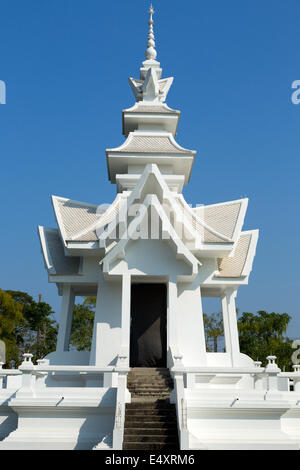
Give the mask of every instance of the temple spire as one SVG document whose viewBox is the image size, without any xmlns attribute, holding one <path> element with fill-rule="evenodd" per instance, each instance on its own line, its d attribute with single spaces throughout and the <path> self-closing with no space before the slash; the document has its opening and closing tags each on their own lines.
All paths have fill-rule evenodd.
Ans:
<svg viewBox="0 0 300 470">
<path fill-rule="evenodd" d="M 153 27 L 154 22 L 153 19 L 154 10 L 152 4 L 151 4 L 149 12 L 150 16 L 150 18 L 148 22 L 149 26 L 148 40 L 147 45 L 147 49 L 145 55 L 146 59 L 149 60 L 155 60 L 157 56 L 157 52 L 155 48 L 155 39 Z"/>
<path fill-rule="evenodd" d="M 162 79 L 162 70 L 160 66 L 160 62 L 156 61 L 157 53 L 155 46 L 155 39 L 153 27 L 154 22 L 153 17 L 154 11 L 152 3 L 149 10 L 150 17 L 148 22 L 149 26 L 147 49 L 145 53 L 146 60 L 142 62 L 142 66 L 140 69 L 140 79 L 129 78 L 129 82 L 137 101 L 141 101 L 146 104 L 157 103 L 164 103 L 171 85 L 173 81 L 172 77 Z"/>
</svg>

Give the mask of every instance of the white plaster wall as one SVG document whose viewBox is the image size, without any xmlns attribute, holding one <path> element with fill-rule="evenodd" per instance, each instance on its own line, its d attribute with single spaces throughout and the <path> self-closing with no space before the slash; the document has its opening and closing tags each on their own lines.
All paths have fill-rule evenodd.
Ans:
<svg viewBox="0 0 300 470">
<path fill-rule="evenodd" d="M 137 165 L 139 164 L 132 165 L 134 164 L 129 164 L 128 167 L 128 174 L 142 174 L 145 168 L 146 164 L 142 165 L 142 164 Z M 159 169 L 162 174 L 166 174 L 169 175 L 173 174 L 173 169 L 171 165 L 165 165 L 161 164 L 157 166 L 159 166 Z"/>
<path fill-rule="evenodd" d="M 184 261 L 176 259 L 176 252 L 171 247 L 167 241 L 159 240 L 137 240 L 130 243 L 126 251 L 125 259 L 128 265 L 128 269 L 131 274 L 140 273 L 144 273 L 150 275 L 164 275 L 176 278 L 177 275 L 182 274 L 182 275 L 191 273 L 191 268 Z"/>
<path fill-rule="evenodd" d="M 107 435 L 113 433 L 116 401 L 116 389 L 110 388 L 60 388 L 36 389 L 34 397 L 12 399 L 10 403 L 11 407 L 18 415 L 18 427 L 16 431 L 11 432 L 7 438 L 0 443 L 0 450 L 19 449 L 91 449 Z"/>
<path fill-rule="evenodd" d="M 90 364 L 100 367 L 104 367 L 110 365 L 115 365 L 117 360 L 117 356 L 120 352 L 121 332 L 122 293 L 122 283 L 118 281 L 113 282 L 105 281 L 103 275 L 101 275 L 98 287 L 97 300 L 95 315 L 95 319 L 92 344 L 90 358 Z"/>
<path fill-rule="evenodd" d="M 80 410 L 54 410 L 33 408 L 29 410 L 19 411 L 18 436 L 11 436 L 14 440 L 6 443 L 7 447 L 11 444 L 13 449 L 15 440 L 18 449 L 63 449 L 90 450 L 102 440 L 104 436 L 112 432 L 114 424 L 114 408 L 110 412 L 101 410 L 92 410 L 88 409 L 83 406 Z"/>
<path fill-rule="evenodd" d="M 56 351 L 47 355 L 45 358 L 49 360 L 51 365 L 88 365 L 89 363 L 90 351 Z"/>
<path fill-rule="evenodd" d="M 88 256 L 83 258 L 82 267 L 82 273 L 86 280 L 89 280 L 93 282 L 97 283 L 98 279 L 99 279 L 100 269 L 99 263 L 100 259 L 97 257 L 90 257 Z"/>
<path fill-rule="evenodd" d="M 17 389 L 21 386 L 22 381 L 22 377 L 21 374 L 19 375 L 11 375 L 7 376 L 7 383 L 6 388 L 11 390 L 13 391 Z"/>
<path fill-rule="evenodd" d="M 281 422 L 281 418 L 284 413 L 283 409 L 269 408 L 260 409 L 252 407 L 248 409 L 218 409 L 216 404 L 216 408 L 196 409 L 189 411 L 188 428 L 192 436 L 191 441 L 197 439 L 198 443 L 208 449 L 271 449 L 275 450 L 284 449 L 296 449 L 298 444 L 292 441 L 288 435 L 282 429 Z"/>
<path fill-rule="evenodd" d="M 7 406 L 7 403 L 14 394 L 15 390 L 0 389 L 0 441 L 7 437 L 10 433 L 16 429 L 18 421 L 17 415 L 12 409 Z"/>
</svg>

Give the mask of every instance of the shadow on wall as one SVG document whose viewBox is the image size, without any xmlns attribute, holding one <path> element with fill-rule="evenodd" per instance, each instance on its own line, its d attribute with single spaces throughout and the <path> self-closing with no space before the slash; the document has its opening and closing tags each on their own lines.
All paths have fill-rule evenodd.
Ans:
<svg viewBox="0 0 300 470">
<path fill-rule="evenodd" d="M 80 429 L 76 445 L 73 450 L 91 450 L 108 436 L 113 433 L 115 419 L 116 401 L 116 396 L 117 388 L 112 389 L 111 387 L 103 396 L 98 408 L 86 408 L 87 412 L 86 418 Z"/>
<path fill-rule="evenodd" d="M 18 416 L 8 405 L 9 400 L 15 397 L 15 393 L 8 398 L 3 402 L 0 405 L 0 441 L 1 441 L 8 437 L 9 434 L 17 429 L 18 421 Z"/>
</svg>

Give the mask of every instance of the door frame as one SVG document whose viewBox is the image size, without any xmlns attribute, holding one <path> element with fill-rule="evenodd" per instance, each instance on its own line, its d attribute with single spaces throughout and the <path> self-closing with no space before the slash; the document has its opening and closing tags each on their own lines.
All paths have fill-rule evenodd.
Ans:
<svg viewBox="0 0 300 470">
<path fill-rule="evenodd" d="M 164 285 L 166 289 L 165 292 L 165 310 L 166 308 L 165 315 L 165 350 L 164 367 L 168 367 L 168 353 L 169 347 L 168 340 L 169 336 L 168 333 L 169 311 L 169 284 L 168 279 L 164 276 L 132 276 L 130 286 L 130 306 L 129 329 L 129 367 L 133 367 L 131 365 L 131 330 L 132 318 L 131 313 L 132 291 L 132 286 L 136 284 L 153 284 Z"/>
</svg>

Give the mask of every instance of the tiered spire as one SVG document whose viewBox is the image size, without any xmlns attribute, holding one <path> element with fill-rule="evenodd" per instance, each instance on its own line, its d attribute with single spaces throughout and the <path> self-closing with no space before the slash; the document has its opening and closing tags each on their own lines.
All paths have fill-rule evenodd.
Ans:
<svg viewBox="0 0 300 470">
<path fill-rule="evenodd" d="M 148 40 L 146 53 L 145 54 L 146 59 L 149 60 L 155 60 L 157 56 L 157 52 L 155 48 L 155 38 L 153 29 L 153 25 L 154 23 L 153 18 L 154 10 L 152 4 L 151 4 L 149 12 L 150 16 L 149 23 L 148 21 L 149 27 Z"/>
<path fill-rule="evenodd" d="M 169 78 L 161 79 L 162 71 L 160 67 L 160 63 L 156 60 L 157 54 L 155 47 L 155 39 L 153 27 L 154 22 L 153 19 L 154 10 L 152 4 L 149 11 L 150 17 L 148 22 L 149 26 L 147 49 L 145 54 L 146 60 L 144 61 L 140 70 L 140 79 L 129 78 L 129 82 L 137 101 L 142 101 L 146 104 L 157 102 L 164 102 L 173 80 L 173 77 Z"/>
</svg>

